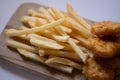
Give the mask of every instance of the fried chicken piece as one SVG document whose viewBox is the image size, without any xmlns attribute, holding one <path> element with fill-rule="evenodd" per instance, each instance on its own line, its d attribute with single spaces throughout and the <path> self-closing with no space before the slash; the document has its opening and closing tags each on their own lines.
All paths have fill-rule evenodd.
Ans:
<svg viewBox="0 0 120 80">
<path fill-rule="evenodd" d="M 119 56 L 112 58 L 110 64 L 110 65 L 114 70 L 116 75 L 120 75 L 120 56 L 118 57 Z"/>
<path fill-rule="evenodd" d="M 93 58 L 89 58 L 91 59 L 88 59 L 85 65 L 84 65 L 82 73 L 89 79 L 87 80 L 113 80 L 114 78 L 114 70 L 110 68 L 109 67 L 106 63 L 102 62 L 99 63 L 99 60 L 98 62 Z"/>
<path fill-rule="evenodd" d="M 108 21 L 104 21 L 102 22 L 98 22 L 93 25 L 91 29 L 91 32 L 94 34 L 99 37 L 107 36 L 111 35 L 112 36 L 120 37 L 120 23 L 116 22 Z"/>
<path fill-rule="evenodd" d="M 100 57 L 108 58 L 113 56 L 115 53 L 116 55 L 116 53 L 120 48 L 120 42 L 118 41 L 107 41 L 97 38 L 89 38 L 88 41 L 88 48 L 92 50 L 94 54 Z"/>
</svg>

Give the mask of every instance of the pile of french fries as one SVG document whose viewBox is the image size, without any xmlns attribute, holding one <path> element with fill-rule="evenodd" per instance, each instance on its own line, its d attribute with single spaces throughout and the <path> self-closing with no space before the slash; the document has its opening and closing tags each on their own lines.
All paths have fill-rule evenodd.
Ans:
<svg viewBox="0 0 120 80">
<path fill-rule="evenodd" d="M 6 29 L 5 32 L 8 37 L 7 42 L 6 40 L 6 45 L 13 48 L 17 49 L 19 53 L 20 54 L 26 57 L 31 59 L 42 63 L 52 67 L 58 69 L 67 73 L 72 73 L 73 69 L 76 69 L 81 70 L 85 62 L 88 57 L 92 57 L 93 55 L 87 48 L 87 40 L 88 38 L 93 36 L 93 35 L 90 31 L 90 25 L 81 17 L 75 12 L 69 3 L 66 4 L 67 10 L 67 12 L 61 11 L 60 11 L 57 9 L 52 7 L 47 9 L 43 7 L 39 7 L 41 8 L 37 11 L 35 11 L 32 9 L 28 10 L 28 15 L 21 18 L 21 22 L 25 25 L 22 26 L 21 25 L 19 29 Z"/>
</svg>

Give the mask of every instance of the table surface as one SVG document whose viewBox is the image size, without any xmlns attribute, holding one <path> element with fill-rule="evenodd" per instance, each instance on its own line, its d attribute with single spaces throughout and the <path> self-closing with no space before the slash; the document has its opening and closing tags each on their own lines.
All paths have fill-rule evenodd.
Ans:
<svg viewBox="0 0 120 80">
<path fill-rule="evenodd" d="M 1 32 L 9 20 L 10 18 L 17 8 L 18 7 L 23 3 L 28 2 L 32 2 L 40 4 L 51 7 L 51 6 L 61 10 L 66 10 L 65 6 L 66 2 L 69 2 L 73 7 L 77 13 L 81 16 L 95 21 L 100 21 L 107 20 L 118 21 L 119 23 L 120 19 L 120 7 L 119 3 L 120 5 L 120 0 L 0 0 L 0 34 Z M 44 77 L 35 75 L 35 74 L 29 73 L 26 71 L 21 70 L 23 69 L 18 69 L 18 68 L 11 65 L 9 65 L 4 61 L 0 59 L 0 80 L 46 80 L 46 78 Z"/>
</svg>

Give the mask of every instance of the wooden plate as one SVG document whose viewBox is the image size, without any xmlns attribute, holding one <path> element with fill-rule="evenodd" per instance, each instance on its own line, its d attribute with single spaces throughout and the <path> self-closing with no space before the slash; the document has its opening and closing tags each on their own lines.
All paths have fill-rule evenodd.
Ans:
<svg viewBox="0 0 120 80">
<path fill-rule="evenodd" d="M 17 53 L 17 52 L 10 49 L 5 45 L 6 37 L 5 33 L 3 32 L 5 31 L 3 31 L 0 37 L 0 54 L 1 58 L 5 60 L 6 61 L 11 64 L 11 62 L 14 66 L 12 67 L 16 66 L 23 69 L 24 70 L 26 70 L 30 72 L 36 73 L 40 75 L 42 75 L 49 78 L 49 80 L 57 79 L 62 80 L 83 80 L 81 74 L 81 72 L 79 71 L 74 71 L 72 75 L 69 75 L 62 72 L 54 69 L 43 64 L 34 62 L 30 60 L 27 60 Z M 5 29 L 8 28 L 17 28 L 21 25 L 22 25 L 21 21 L 20 20 L 21 17 L 25 15 L 27 15 L 28 8 L 29 9 L 31 9 L 38 10 L 41 6 L 47 8 L 47 7 L 37 4 L 33 3 L 25 3 L 23 4 L 18 8 L 9 21 L 5 28 Z M 88 23 L 92 24 L 94 22 L 86 19 L 88 22 Z"/>
</svg>

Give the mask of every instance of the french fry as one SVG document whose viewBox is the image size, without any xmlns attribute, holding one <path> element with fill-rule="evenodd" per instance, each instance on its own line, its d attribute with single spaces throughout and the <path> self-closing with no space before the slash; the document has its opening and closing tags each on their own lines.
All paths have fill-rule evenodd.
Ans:
<svg viewBox="0 0 120 80">
<path fill-rule="evenodd" d="M 8 40 L 7 38 L 6 44 L 7 46 L 15 48 L 19 48 L 23 49 L 36 53 L 38 53 L 38 49 L 32 46 L 19 42 L 9 38 Z"/>
<path fill-rule="evenodd" d="M 79 62 L 81 62 L 81 58 L 79 58 L 79 56 L 73 51 L 65 51 L 53 50 L 45 50 L 45 55 L 50 55 L 54 56 L 67 58 L 78 61 Z"/>
<path fill-rule="evenodd" d="M 69 66 L 73 67 L 79 70 L 82 70 L 82 65 L 68 59 L 58 57 L 55 57 L 48 59 L 44 62 L 47 63 L 57 63 Z"/>
<path fill-rule="evenodd" d="M 63 49 L 65 47 L 61 45 L 56 42 L 57 43 L 53 42 L 50 42 L 43 40 L 37 38 L 32 36 L 31 38 L 30 36 L 30 43 L 38 47 L 50 49 Z"/>
<path fill-rule="evenodd" d="M 18 48 L 17 49 L 21 55 L 22 55 L 33 60 L 38 61 L 44 63 L 47 59 L 43 57 L 39 56 L 36 54 L 32 52 L 31 52 L 24 49 Z"/>
<path fill-rule="evenodd" d="M 19 36 L 19 35 L 32 33 L 37 32 L 50 28 L 54 27 L 62 23 L 63 21 L 64 23 L 64 19 L 59 19 L 59 20 L 52 22 L 48 24 L 43 25 L 43 26 L 32 28 L 33 29 L 22 30 L 11 32 L 13 31 L 8 31 L 6 32 L 7 36 L 11 37 L 15 36 Z"/>
<path fill-rule="evenodd" d="M 73 67 L 68 66 L 56 63 L 47 63 L 47 65 L 61 71 L 66 72 L 64 73 L 72 74 L 73 68 Z"/>
<path fill-rule="evenodd" d="M 29 9 L 28 11 L 28 15 L 35 17 L 45 18 L 46 17 L 42 14 L 37 12 L 32 9 Z"/>
<path fill-rule="evenodd" d="M 69 38 L 69 36 L 62 36 L 54 35 L 55 40 L 62 42 L 67 42 L 67 41 Z"/>
<path fill-rule="evenodd" d="M 17 37 L 27 41 L 29 41 L 29 39 L 26 34 L 22 35 L 17 36 Z M 12 31 L 10 32 L 18 31 L 14 29 L 6 29 L 5 32 L 9 31 L 7 32 Z"/>
<path fill-rule="evenodd" d="M 34 17 L 28 16 L 23 16 L 21 19 L 22 22 L 24 23 L 28 23 L 29 25 L 29 22 L 33 22 L 39 24 L 37 23 L 42 24 L 46 24 L 47 22 L 45 19 L 41 18 Z"/>
<path fill-rule="evenodd" d="M 80 16 L 73 10 L 72 6 L 68 3 L 66 4 L 67 10 L 67 12 L 80 24 L 85 28 L 89 30 L 90 30 L 90 25 Z"/>
<path fill-rule="evenodd" d="M 84 63 L 85 63 L 88 57 L 88 54 L 84 54 L 81 49 L 77 46 L 71 38 L 69 38 L 68 42 L 74 50 L 76 53 L 81 59 Z"/>
<path fill-rule="evenodd" d="M 34 34 L 29 34 L 28 37 L 30 38 L 34 37 L 41 40 L 54 43 L 58 43 L 56 41 L 46 37 L 40 36 L 42 35 Z"/>
</svg>

